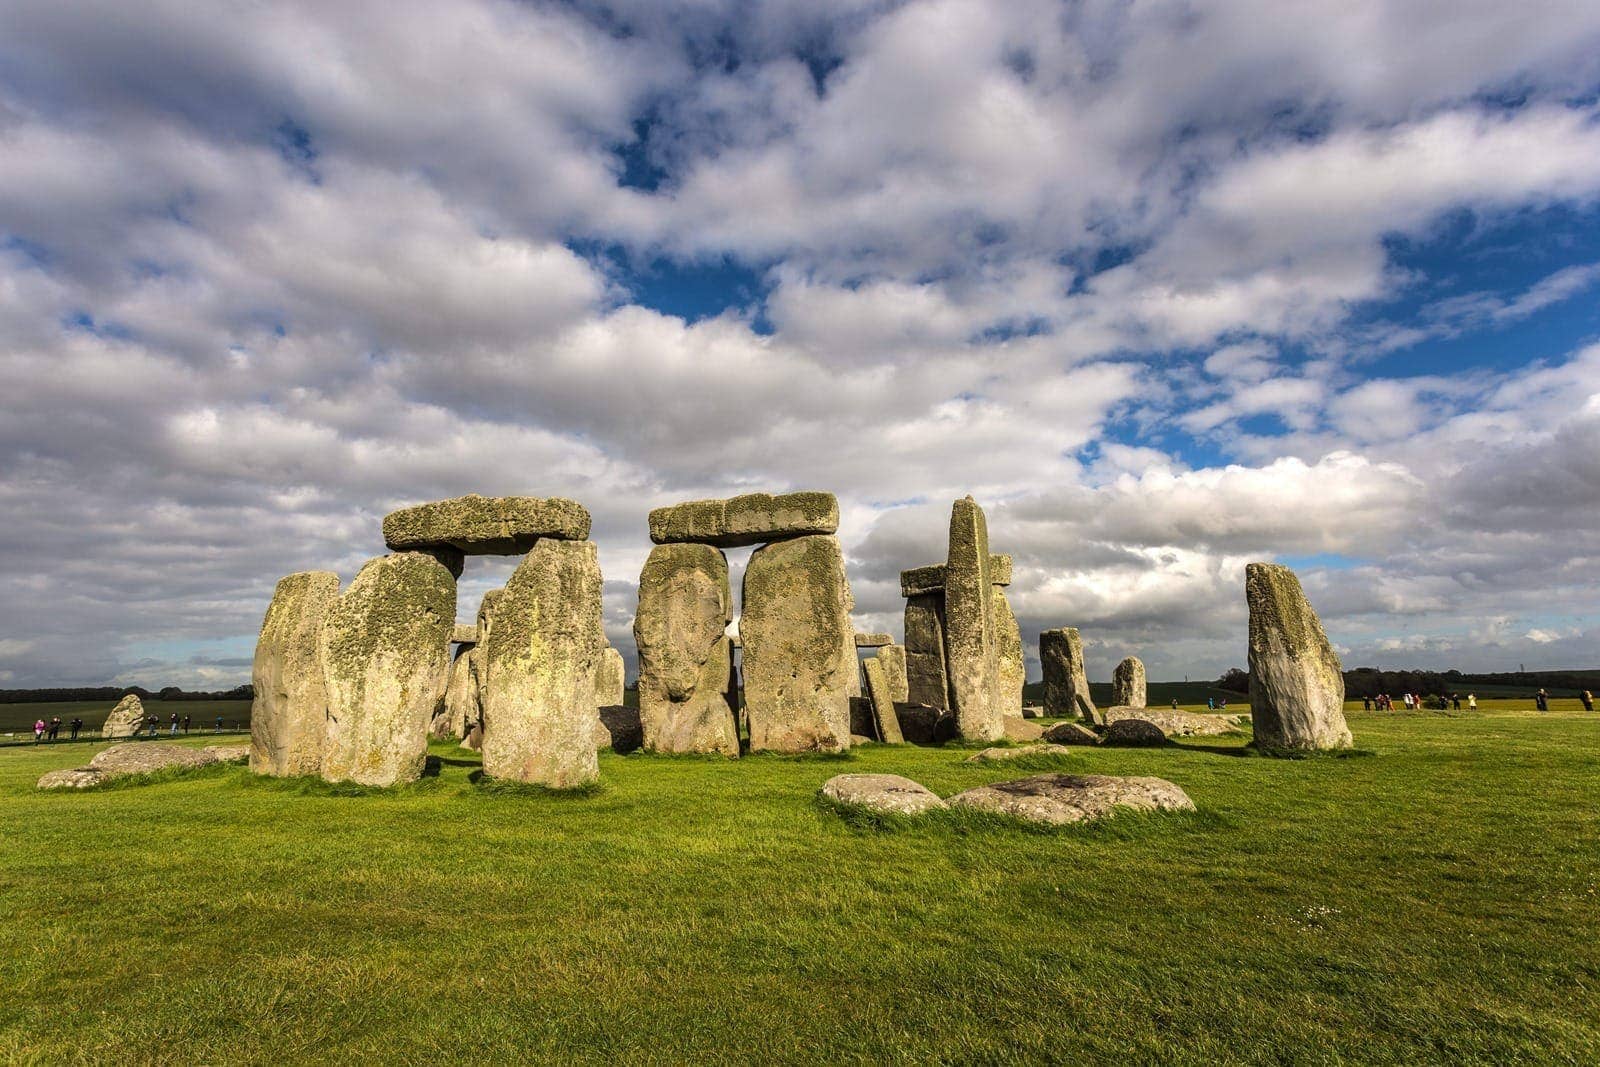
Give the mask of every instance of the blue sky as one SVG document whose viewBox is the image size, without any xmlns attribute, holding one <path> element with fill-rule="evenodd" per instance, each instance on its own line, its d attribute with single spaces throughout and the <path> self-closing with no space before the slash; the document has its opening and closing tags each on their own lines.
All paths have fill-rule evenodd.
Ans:
<svg viewBox="0 0 1600 1067">
<path fill-rule="evenodd" d="M 0 496 L 0 686 L 129 682 L 226 688 L 249 678 L 249 652 L 274 581 L 295 569 L 355 570 L 382 549 L 378 523 L 392 507 L 469 492 L 574 496 L 592 510 L 606 583 L 606 628 L 626 656 L 650 507 L 753 489 L 826 488 L 840 495 L 858 626 L 899 632 L 898 570 L 939 558 L 950 500 L 972 492 L 987 509 L 996 548 L 1017 558 L 1012 598 L 1029 644 L 1044 626 L 1080 626 L 1093 675 L 1136 653 L 1157 677 L 1199 677 L 1244 663 L 1243 566 L 1256 558 L 1296 565 L 1349 665 L 1483 668 L 1595 665 L 1600 479 L 1600 8 L 1589 2 L 1332 3 L 910 0 L 879 2 L 267 3 L 242 7 L 3 0 L 0 9 Z M 475 560 L 461 584 L 461 615 L 509 573 L 510 560 Z"/>
</svg>

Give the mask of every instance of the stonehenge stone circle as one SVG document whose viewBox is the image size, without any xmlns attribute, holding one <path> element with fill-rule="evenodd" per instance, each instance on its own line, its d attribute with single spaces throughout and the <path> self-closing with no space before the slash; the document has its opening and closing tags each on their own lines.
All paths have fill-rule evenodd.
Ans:
<svg viewBox="0 0 1600 1067">
<path fill-rule="evenodd" d="M 1098 721 L 1096 709 L 1089 692 L 1083 658 L 1081 637 L 1077 628 L 1062 628 L 1042 631 L 1040 635 L 1040 653 L 1045 691 L 1046 717 L 1067 717 L 1078 716 L 1091 723 Z"/>
<path fill-rule="evenodd" d="M 906 662 L 906 649 L 902 646 L 891 644 L 881 647 L 875 654 L 875 658 L 881 664 L 891 698 L 895 703 L 905 703 L 910 701 Z"/>
<path fill-rule="evenodd" d="M 144 725 L 145 715 L 140 698 L 135 694 L 128 694 L 121 699 L 109 715 L 102 729 L 102 739 L 119 739 L 135 736 Z"/>
<path fill-rule="evenodd" d="M 823 492 L 795 492 L 784 494 L 753 493 L 726 499 L 694 501 L 652 510 L 649 516 L 650 538 L 656 544 L 687 542 L 712 545 L 721 548 L 752 546 L 798 536 L 836 533 L 839 523 L 838 499 L 832 494 Z"/>
<path fill-rule="evenodd" d="M 528 552 L 538 539 L 587 540 L 591 523 L 589 512 L 578 502 L 563 498 L 511 497 L 487 497 L 471 495 L 414 506 L 392 512 L 382 521 L 385 543 L 392 551 L 449 548 L 465 554 L 484 555 L 518 555 Z"/>
<path fill-rule="evenodd" d="M 850 747 L 850 692 L 860 684 L 850 613 L 853 606 L 839 541 L 831 535 L 810 535 L 766 544 L 752 553 L 744 576 L 741 623 L 744 687 L 752 751 L 772 750 L 781 752 L 838 751 Z"/>
<path fill-rule="evenodd" d="M 864 667 L 868 693 L 871 703 L 878 740 L 888 744 L 900 744 L 904 742 L 888 680 L 881 662 L 874 657 L 865 661 Z"/>
<path fill-rule="evenodd" d="M 583 786 L 598 779 L 595 739 L 597 707 L 594 697 L 595 659 L 600 652 L 594 636 L 600 628 L 601 575 L 593 542 L 540 538 L 521 561 L 494 607 L 486 643 L 487 695 L 483 709 L 483 772 L 490 777 L 565 789 Z"/>
<path fill-rule="evenodd" d="M 278 581 L 264 619 L 253 657 L 250 768 L 256 774 L 279 776 L 317 775 L 321 768 L 328 716 L 328 703 L 320 654 L 320 640 L 323 623 L 339 596 L 339 577 L 331 571 L 310 571 L 291 574 Z"/>
<path fill-rule="evenodd" d="M 424 768 L 428 727 L 448 664 L 448 642 L 454 626 L 456 583 L 451 571 L 432 556 L 421 552 L 402 552 L 369 560 L 343 594 L 329 608 L 321 631 L 320 654 L 328 701 L 328 723 L 321 773 L 327 781 L 386 786 L 416 779 Z"/>
<path fill-rule="evenodd" d="M 904 616 L 904 635 L 909 702 L 927 705 L 942 712 L 948 710 L 948 679 L 944 648 L 944 611 L 942 585 L 939 592 L 918 594 L 907 598 Z"/>
<path fill-rule="evenodd" d="M 952 510 L 944 597 L 947 670 L 949 674 L 951 709 L 956 716 L 958 733 L 965 740 L 993 741 L 1003 737 L 1002 713 L 997 696 L 998 663 L 996 629 L 989 566 L 990 559 L 985 515 L 970 495 L 954 503 Z"/>
<path fill-rule="evenodd" d="M 1153 777 L 1116 777 L 1097 775 L 1044 774 L 1018 780 L 974 788 L 950 798 L 949 805 L 1000 813 L 1031 821 L 1057 825 L 1068 824 L 1112 815 L 1118 809 L 1175 811 L 1194 810 L 1194 804 L 1183 790 L 1169 781 Z"/>
<path fill-rule="evenodd" d="M 673 543 L 653 547 L 641 573 L 634 633 L 639 655 L 639 708 L 645 747 L 653 751 L 705 753 L 739 756 L 739 744 L 734 713 L 727 700 L 731 674 L 731 642 L 725 630 L 733 614 L 727 561 L 723 551 L 706 544 Z"/>
<path fill-rule="evenodd" d="M 1341 664 L 1293 571 L 1282 565 L 1253 562 L 1246 567 L 1246 596 L 1249 613 L 1248 659 L 1250 699 L 1255 745 L 1264 750 L 1311 750 L 1347 748 L 1353 742 L 1343 714 L 1344 686 Z"/>
<path fill-rule="evenodd" d="M 1147 687 L 1145 667 L 1139 658 L 1131 656 L 1122 660 L 1114 670 L 1112 682 L 1112 704 L 1119 707 L 1144 708 L 1147 704 Z"/>
<path fill-rule="evenodd" d="M 621 652 L 608 644 L 600 648 L 600 655 L 597 662 L 594 685 L 596 702 L 599 707 L 618 706 L 623 704 L 625 691 L 625 665 Z"/>
<path fill-rule="evenodd" d="M 1021 718 L 1023 714 L 1023 691 L 1026 679 L 1024 656 L 1020 628 L 1002 586 L 998 584 L 991 585 L 995 622 L 997 663 L 996 696 L 1003 716 Z"/>
</svg>

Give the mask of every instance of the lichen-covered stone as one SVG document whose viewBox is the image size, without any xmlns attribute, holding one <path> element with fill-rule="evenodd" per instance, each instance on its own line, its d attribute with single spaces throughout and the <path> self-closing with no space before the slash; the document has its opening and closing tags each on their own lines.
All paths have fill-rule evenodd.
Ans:
<svg viewBox="0 0 1600 1067">
<path fill-rule="evenodd" d="M 836 803 L 866 808 L 878 812 L 903 815 L 914 815 L 945 808 L 946 803 L 922 785 L 904 777 L 890 774 L 843 774 L 829 779 L 822 787 L 821 794 Z"/>
<path fill-rule="evenodd" d="M 1043 630 L 1040 635 L 1040 653 L 1045 691 L 1044 707 L 1047 717 L 1080 717 L 1091 723 L 1098 722 L 1097 711 L 1090 694 L 1083 657 L 1081 636 L 1076 628 Z"/>
<path fill-rule="evenodd" d="M 386 545 L 393 550 L 420 550 L 443 546 L 468 554 L 513 555 L 528 552 L 539 538 L 584 541 L 589 535 L 591 520 L 588 510 L 575 501 L 562 498 L 514 497 L 487 497 L 471 495 L 409 507 L 388 514 L 382 523 Z"/>
<path fill-rule="evenodd" d="M 1254 562 L 1246 567 L 1246 596 L 1249 612 L 1249 686 L 1255 745 L 1266 750 L 1310 750 L 1347 748 L 1353 743 L 1343 712 L 1344 688 L 1341 664 L 1295 574 L 1286 566 Z"/>
<path fill-rule="evenodd" d="M 625 690 L 625 665 L 621 652 L 608 644 L 601 648 L 597 661 L 594 686 L 596 703 L 600 707 L 623 705 Z"/>
<path fill-rule="evenodd" d="M 879 633 L 857 632 L 854 636 L 854 645 L 858 648 L 881 648 L 893 644 L 894 640 L 892 635 L 887 633 Z"/>
<path fill-rule="evenodd" d="M 839 543 L 833 536 L 817 535 L 771 543 L 753 553 L 746 568 L 742 601 L 743 671 L 751 749 L 784 752 L 837 751 L 849 748 L 849 699 L 859 677 L 850 612 L 853 606 Z"/>
<path fill-rule="evenodd" d="M 656 544 L 679 543 L 699 543 L 724 548 L 749 546 L 800 536 L 835 533 L 839 524 L 838 500 L 832 493 L 807 491 L 782 494 L 752 493 L 725 499 L 696 501 L 655 509 L 649 515 L 650 537 Z"/>
<path fill-rule="evenodd" d="M 328 704 L 328 720 L 321 774 L 325 780 L 385 786 L 416 779 L 424 769 L 428 726 L 449 665 L 448 644 L 454 624 L 456 584 L 449 570 L 430 555 L 404 551 L 368 561 L 326 614 L 319 646 Z"/>
<path fill-rule="evenodd" d="M 466 736 L 468 730 L 478 719 L 479 698 L 476 679 L 472 669 L 472 646 L 459 647 L 451 664 L 442 707 L 435 713 L 430 726 L 430 736 L 443 740 L 459 740 Z"/>
<path fill-rule="evenodd" d="M 1004 716 L 1003 723 L 1004 735 L 1006 739 L 1019 742 L 1031 742 L 1040 740 L 1044 729 L 1041 725 L 1027 720 L 1019 716 L 1008 716 Z"/>
<path fill-rule="evenodd" d="M 1101 738 L 1097 733 L 1076 722 L 1066 722 L 1055 724 L 1044 729 L 1041 739 L 1049 743 L 1068 745 L 1097 745 L 1101 743 Z"/>
<path fill-rule="evenodd" d="M 900 575 L 902 596 L 907 598 L 932 593 L 943 593 L 946 581 L 947 566 L 944 562 L 903 570 Z M 989 573 L 991 584 L 1005 586 L 1012 584 L 1013 558 L 1008 554 L 991 554 L 989 558 Z"/>
<path fill-rule="evenodd" d="M 1027 778 L 971 789 L 950 798 L 949 805 L 994 812 L 1044 824 L 1063 825 L 1107 816 L 1119 809 L 1173 811 L 1194 810 L 1194 804 L 1181 788 L 1166 780 L 1152 777 L 1116 777 L 1096 775 L 1043 774 Z"/>
<path fill-rule="evenodd" d="M 143 728 L 146 716 L 138 695 L 129 693 L 120 700 L 109 715 L 102 729 L 102 737 L 106 739 L 120 739 L 134 736 Z"/>
<path fill-rule="evenodd" d="M 565 789 L 583 786 L 599 779 L 594 739 L 597 714 L 594 685 L 601 606 L 601 574 L 593 542 L 541 539 L 522 560 L 495 606 L 486 642 L 487 696 L 483 709 L 483 772 L 490 777 Z"/>
<path fill-rule="evenodd" d="M 880 662 L 892 699 L 897 703 L 910 702 L 906 663 L 906 652 L 903 646 L 891 644 L 879 648 L 874 657 Z"/>
<path fill-rule="evenodd" d="M 908 702 L 927 705 L 942 712 L 948 709 L 948 675 L 945 657 L 943 592 L 914 595 L 907 599 L 904 615 L 906 669 L 908 689 Z"/>
<path fill-rule="evenodd" d="M 877 739 L 887 744 L 899 744 L 905 742 L 900 728 L 889 683 L 881 662 L 875 657 L 865 661 L 864 665 L 868 696 L 872 709 Z"/>
<path fill-rule="evenodd" d="M 1232 715 L 1192 713 L 1173 710 L 1112 706 L 1100 710 L 1109 727 L 1122 719 L 1141 719 L 1156 725 L 1167 737 L 1212 736 L 1239 732 L 1241 717 Z"/>
<path fill-rule="evenodd" d="M 316 775 L 320 771 L 326 734 L 328 707 L 320 654 L 321 627 L 339 595 L 339 578 L 334 572 L 311 571 L 292 574 L 280 579 L 268 607 L 254 653 L 252 680 L 254 694 L 251 712 L 251 770 L 257 774 L 277 776 Z"/>
<path fill-rule="evenodd" d="M 455 644 L 477 644 L 479 640 L 478 628 L 475 623 L 456 624 L 452 631 L 451 642 Z"/>
<path fill-rule="evenodd" d="M 1102 743 L 1108 746 L 1135 747 L 1157 747 L 1167 744 L 1166 735 L 1160 727 L 1147 719 L 1137 718 L 1120 718 L 1107 724 L 1102 737 Z"/>
<path fill-rule="evenodd" d="M 951 703 L 961 739 L 992 742 L 1003 737 L 1002 710 L 996 697 L 999 673 L 992 584 L 990 580 L 987 523 L 982 510 L 970 496 L 954 502 L 951 517 L 945 591 L 945 644 Z"/>
<path fill-rule="evenodd" d="M 1026 679 L 1024 656 L 1020 628 L 1003 588 L 995 583 L 992 587 L 993 612 L 995 619 L 996 653 L 997 670 L 995 699 L 1003 716 L 1021 718 L 1023 714 L 1023 691 Z"/>
<path fill-rule="evenodd" d="M 726 633 L 732 606 L 727 560 L 721 550 L 705 544 L 676 543 L 655 546 L 641 571 L 634 635 L 639 654 L 639 701 L 645 748 L 659 752 L 740 755 L 734 712 L 727 701 L 731 669 L 731 642 Z"/>
<path fill-rule="evenodd" d="M 107 779 L 100 771 L 86 767 L 50 771 L 39 778 L 35 788 L 42 790 L 75 789 L 88 789 L 100 784 Z"/>
<path fill-rule="evenodd" d="M 1119 707 L 1142 708 L 1147 705 L 1147 686 L 1145 666 L 1138 657 L 1129 656 L 1123 659 L 1114 670 L 1112 680 L 1112 704 Z"/>
</svg>

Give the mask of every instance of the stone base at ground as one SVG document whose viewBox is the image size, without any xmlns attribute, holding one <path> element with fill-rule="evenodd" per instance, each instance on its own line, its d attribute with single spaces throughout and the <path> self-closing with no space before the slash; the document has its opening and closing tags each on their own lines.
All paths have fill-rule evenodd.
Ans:
<svg viewBox="0 0 1600 1067">
<path fill-rule="evenodd" d="M 949 805 L 1003 814 L 1030 821 L 1056 825 L 1070 824 L 1112 815 L 1118 810 L 1174 811 L 1194 810 L 1194 804 L 1181 788 L 1166 780 L 1153 777 L 1117 777 L 1098 775 L 1044 774 L 1018 780 L 973 788 L 950 798 Z"/>
<path fill-rule="evenodd" d="M 1068 747 L 1056 744 L 1040 743 L 1008 747 L 997 747 L 985 749 L 969 757 L 966 762 L 973 763 L 1005 762 L 1025 757 L 1042 756 L 1072 756 L 1072 750 Z"/>
<path fill-rule="evenodd" d="M 884 774 L 842 774 L 829 779 L 823 786 L 821 792 L 823 796 L 838 803 L 861 807 L 885 813 L 912 815 L 947 807 L 946 802 L 918 783 L 898 775 Z"/>
</svg>

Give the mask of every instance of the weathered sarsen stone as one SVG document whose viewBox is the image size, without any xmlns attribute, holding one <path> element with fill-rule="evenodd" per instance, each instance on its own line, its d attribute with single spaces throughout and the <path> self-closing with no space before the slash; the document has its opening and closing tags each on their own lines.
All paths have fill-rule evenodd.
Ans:
<svg viewBox="0 0 1600 1067">
<path fill-rule="evenodd" d="M 483 710 L 482 752 L 485 775 L 560 789 L 579 787 L 599 779 L 594 737 L 598 713 L 594 689 L 595 661 L 600 649 L 594 637 L 601 624 L 601 574 L 593 542 L 541 539 L 520 563 L 495 606 L 486 643 L 487 697 Z"/>
<path fill-rule="evenodd" d="M 745 572 L 742 603 L 743 671 L 751 749 L 785 752 L 835 751 L 850 747 L 850 695 L 859 678 L 850 613 L 853 603 L 845 573 L 842 551 L 836 537 L 817 535 L 771 543 L 753 552 Z"/>
<path fill-rule="evenodd" d="M 102 738 L 107 739 L 120 739 L 135 736 L 143 726 L 145 721 L 145 713 L 138 695 L 130 693 L 122 698 L 113 709 L 102 728 Z"/>
<path fill-rule="evenodd" d="M 694 501 L 652 510 L 649 516 L 650 537 L 654 543 L 699 543 L 724 548 L 756 545 L 792 537 L 836 533 L 839 523 L 838 499 L 831 493 L 807 491 L 782 494 L 754 493 L 726 499 Z"/>
<path fill-rule="evenodd" d="M 472 669 L 472 646 L 464 645 L 458 649 L 450 666 L 442 709 L 436 712 L 430 726 L 430 735 L 441 740 L 461 740 L 478 718 L 478 702 L 477 682 Z"/>
<path fill-rule="evenodd" d="M 829 779 L 821 789 L 822 796 L 838 804 L 861 807 L 880 812 L 901 815 L 914 815 L 945 808 L 945 802 L 922 785 L 904 777 L 890 774 L 843 774 Z"/>
<path fill-rule="evenodd" d="M 891 644 L 879 648 L 874 657 L 880 662 L 892 699 L 898 703 L 909 702 L 909 692 L 906 663 L 906 652 L 903 646 Z"/>
<path fill-rule="evenodd" d="M 906 667 L 909 702 L 929 706 L 941 712 L 948 710 L 948 676 L 945 653 L 943 593 L 939 592 L 915 595 L 907 599 L 904 615 Z"/>
<path fill-rule="evenodd" d="M 602 647 L 597 661 L 594 686 L 596 703 L 600 707 L 619 706 L 623 704 L 625 691 L 625 665 L 621 652 L 608 644 Z"/>
<path fill-rule="evenodd" d="M 339 578 L 334 572 L 310 571 L 291 574 L 279 580 L 267 609 L 254 654 L 252 680 L 254 694 L 250 718 L 251 732 L 250 766 L 253 773 L 276 776 L 316 775 L 321 769 L 328 716 L 328 706 L 320 649 L 321 629 L 339 594 Z"/>
<path fill-rule="evenodd" d="M 1145 668 L 1141 660 L 1136 657 L 1131 656 L 1122 660 L 1114 669 L 1112 681 L 1112 705 L 1121 707 L 1142 708 L 1147 705 L 1147 685 Z"/>
<path fill-rule="evenodd" d="M 900 574 L 902 596 L 908 598 L 929 593 L 942 593 L 945 587 L 947 564 L 939 563 L 903 570 Z M 991 584 L 1005 586 L 1012 584 L 1013 560 L 1010 554 L 996 554 L 989 556 L 989 573 Z"/>
<path fill-rule="evenodd" d="M 1286 566 L 1254 562 L 1246 568 L 1246 595 L 1249 612 L 1249 687 L 1255 745 L 1262 749 L 1309 750 L 1347 748 L 1353 741 L 1343 713 L 1344 687 L 1341 664 L 1295 574 Z"/>
<path fill-rule="evenodd" d="M 575 501 L 563 498 L 513 497 L 487 497 L 471 495 L 401 509 L 387 515 L 382 523 L 385 542 L 393 550 L 422 550 L 446 546 L 467 554 L 514 555 L 528 552 L 539 538 L 584 541 L 589 535 L 591 520 L 588 510 Z"/>
<path fill-rule="evenodd" d="M 954 503 L 951 517 L 945 591 L 945 640 L 951 699 L 960 737 L 966 740 L 993 741 L 1003 737 L 1002 711 L 997 700 L 998 657 L 986 518 L 970 495 Z"/>
<path fill-rule="evenodd" d="M 658 752 L 740 754 L 734 714 L 727 701 L 731 666 L 731 642 L 725 631 L 732 614 L 727 560 L 722 551 L 706 544 L 660 544 L 652 550 L 641 573 L 634 632 L 639 654 L 639 704 L 645 747 Z"/>
<path fill-rule="evenodd" d="M 1079 716 L 1090 723 L 1097 721 L 1096 709 L 1090 695 L 1083 658 L 1081 637 L 1077 628 L 1061 628 L 1042 631 L 1040 635 L 1040 653 L 1045 691 L 1045 712 L 1047 717 L 1066 717 Z"/>
<path fill-rule="evenodd" d="M 995 584 L 991 586 L 995 621 L 997 667 L 995 698 L 1003 716 L 1021 718 L 1023 714 L 1023 691 L 1026 679 L 1024 658 L 1020 628 L 1002 586 Z"/>
<path fill-rule="evenodd" d="M 865 661 L 864 666 L 868 696 L 871 703 L 877 740 L 889 744 L 900 744 L 904 742 L 888 681 L 881 662 L 875 657 Z"/>
<path fill-rule="evenodd" d="M 451 572 L 429 554 L 404 552 L 369 560 L 328 611 L 321 631 L 320 654 L 328 701 L 327 731 L 321 773 L 325 780 L 385 786 L 416 779 L 424 769 L 428 726 L 448 663 L 448 642 L 454 623 L 456 584 Z"/>
<path fill-rule="evenodd" d="M 1154 811 L 1194 811 L 1194 803 L 1181 788 L 1167 780 L 1151 777 L 1116 777 L 1096 775 L 1042 774 L 1037 776 L 970 789 L 948 799 L 950 805 L 1000 813 L 1031 821 L 1059 825 L 1106 817 L 1120 809 Z"/>
</svg>

